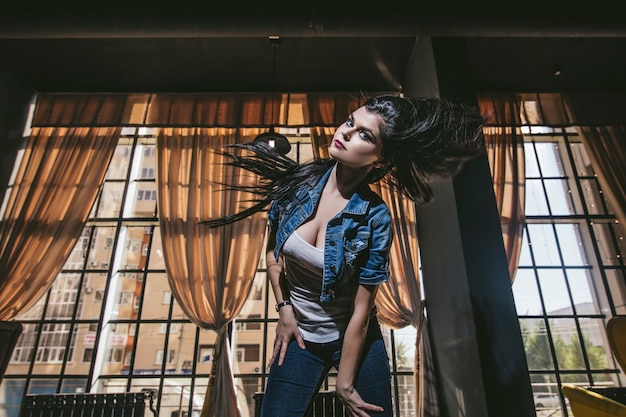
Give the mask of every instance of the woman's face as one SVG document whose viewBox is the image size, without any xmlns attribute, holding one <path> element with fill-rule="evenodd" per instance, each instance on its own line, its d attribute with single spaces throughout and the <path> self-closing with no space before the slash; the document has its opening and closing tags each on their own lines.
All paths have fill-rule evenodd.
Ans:
<svg viewBox="0 0 626 417">
<path fill-rule="evenodd" d="M 350 115 L 346 121 L 337 128 L 332 141 L 329 152 L 332 158 L 345 165 L 354 168 L 361 168 L 372 167 L 372 165 L 381 159 L 382 143 L 380 136 L 380 127 L 384 120 L 378 115 L 370 112 L 364 107 L 360 107 Z"/>
</svg>

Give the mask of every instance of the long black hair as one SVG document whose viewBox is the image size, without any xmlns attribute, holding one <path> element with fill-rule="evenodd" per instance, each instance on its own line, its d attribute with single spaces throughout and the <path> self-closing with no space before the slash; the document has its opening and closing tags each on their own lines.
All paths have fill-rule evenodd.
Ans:
<svg viewBox="0 0 626 417">
<path fill-rule="evenodd" d="M 258 184 L 247 186 L 227 184 L 220 184 L 224 187 L 221 191 L 234 190 L 245 191 L 257 197 L 248 202 L 254 203 L 248 208 L 238 213 L 228 216 L 203 221 L 199 223 L 214 227 L 229 224 L 247 217 L 266 208 L 273 201 L 282 201 L 290 196 L 293 191 L 301 184 L 320 178 L 335 162 L 331 159 L 322 159 L 300 164 L 281 154 L 264 142 L 250 142 L 244 143 L 225 145 L 219 153 L 229 158 L 228 164 L 257 174 L 260 178 Z"/>
<path fill-rule="evenodd" d="M 485 119 L 476 108 L 442 98 L 410 98 L 390 95 L 367 98 L 364 106 L 368 111 L 380 116 L 383 121 L 380 128 L 384 166 L 372 169 L 367 177 L 368 184 L 382 180 L 418 204 L 428 203 L 433 197 L 429 182 L 455 175 L 466 161 L 475 157 L 484 149 L 482 126 Z M 281 154 L 262 142 L 226 145 L 221 153 L 229 158 L 228 164 L 258 174 L 261 180 L 256 185 L 244 187 L 224 184 L 225 189 L 236 189 L 250 192 L 256 196 L 251 207 L 234 215 L 200 222 L 215 227 L 232 223 L 264 209 L 273 201 L 284 201 L 301 183 L 318 180 L 335 162 L 331 159 L 322 159 L 300 164 Z"/>
<path fill-rule="evenodd" d="M 382 156 L 386 164 L 381 168 L 375 168 L 370 174 L 369 182 L 372 183 L 384 178 L 391 187 L 396 189 L 417 203 L 426 203 L 432 200 L 432 191 L 428 183 L 435 180 L 447 178 L 456 175 L 465 162 L 479 155 L 484 149 L 482 127 L 485 119 L 476 108 L 443 98 L 410 98 L 388 95 L 368 99 L 364 105 L 367 110 L 380 116 L 384 121 L 380 128 L 381 139 L 383 144 Z"/>
</svg>

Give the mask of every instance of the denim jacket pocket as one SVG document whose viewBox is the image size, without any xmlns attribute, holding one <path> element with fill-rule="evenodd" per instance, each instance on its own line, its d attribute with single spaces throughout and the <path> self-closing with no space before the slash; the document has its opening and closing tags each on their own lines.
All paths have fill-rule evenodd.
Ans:
<svg viewBox="0 0 626 417">
<path fill-rule="evenodd" d="M 352 237 L 348 237 L 344 238 L 343 246 L 344 254 L 344 259 L 347 276 L 353 276 L 357 272 L 355 269 L 364 263 L 359 261 L 360 257 L 369 246 L 370 235 L 366 232 L 361 232 Z"/>
</svg>

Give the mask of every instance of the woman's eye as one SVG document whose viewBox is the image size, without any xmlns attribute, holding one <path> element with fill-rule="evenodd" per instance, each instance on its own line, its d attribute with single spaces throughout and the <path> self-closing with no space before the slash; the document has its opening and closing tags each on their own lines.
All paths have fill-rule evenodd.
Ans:
<svg viewBox="0 0 626 417">
<path fill-rule="evenodd" d="M 360 131 L 359 134 L 361 137 L 363 139 L 367 141 L 372 141 L 372 139 L 369 133 L 365 131 Z"/>
<path fill-rule="evenodd" d="M 347 122 L 345 122 L 347 126 L 352 127 L 353 125 L 353 121 L 351 117 L 350 117 L 345 121 Z"/>
</svg>

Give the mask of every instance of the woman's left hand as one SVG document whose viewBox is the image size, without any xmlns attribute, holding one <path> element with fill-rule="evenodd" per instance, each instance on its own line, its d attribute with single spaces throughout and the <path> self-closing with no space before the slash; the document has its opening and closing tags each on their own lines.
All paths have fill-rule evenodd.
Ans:
<svg viewBox="0 0 626 417">
<path fill-rule="evenodd" d="M 385 411 L 382 407 L 365 402 L 354 388 L 344 390 L 337 388 L 337 394 L 345 407 L 346 415 L 352 417 L 369 417 L 371 412 L 377 412 L 379 413 Z"/>
</svg>

